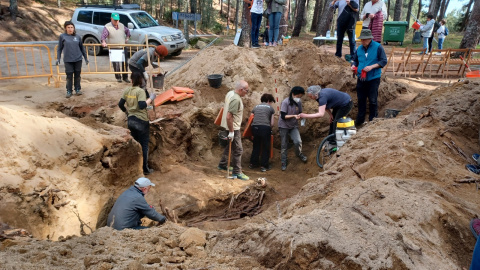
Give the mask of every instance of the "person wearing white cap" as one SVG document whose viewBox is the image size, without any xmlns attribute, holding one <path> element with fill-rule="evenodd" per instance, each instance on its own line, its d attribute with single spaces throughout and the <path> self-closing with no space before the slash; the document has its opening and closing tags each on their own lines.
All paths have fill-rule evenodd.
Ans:
<svg viewBox="0 0 480 270">
<path fill-rule="evenodd" d="M 108 216 L 107 222 L 107 226 L 112 227 L 118 230 L 122 230 L 126 228 L 137 229 L 145 229 L 149 227 L 141 226 L 141 218 L 146 217 L 155 221 L 157 221 L 161 224 L 165 223 L 166 219 L 163 215 L 159 214 L 153 207 L 147 203 L 144 197 L 148 192 L 152 186 L 156 186 L 147 178 L 141 177 L 135 181 L 134 185 L 121 194 L 116 201 Z"/>
</svg>

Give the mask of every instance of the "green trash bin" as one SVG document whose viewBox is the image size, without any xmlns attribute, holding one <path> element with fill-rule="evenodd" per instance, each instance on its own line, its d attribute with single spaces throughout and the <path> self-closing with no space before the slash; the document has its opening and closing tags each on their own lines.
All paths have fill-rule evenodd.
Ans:
<svg viewBox="0 0 480 270">
<path fill-rule="evenodd" d="M 386 46 L 389 42 L 399 42 L 401 47 L 403 44 L 404 39 L 405 35 L 405 32 L 408 26 L 408 22 L 404 21 L 385 21 L 384 24 L 383 42 Z"/>
</svg>

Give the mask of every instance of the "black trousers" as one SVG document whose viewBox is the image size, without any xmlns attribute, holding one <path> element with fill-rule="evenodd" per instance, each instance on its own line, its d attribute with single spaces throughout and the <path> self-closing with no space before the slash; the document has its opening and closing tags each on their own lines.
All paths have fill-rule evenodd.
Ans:
<svg viewBox="0 0 480 270">
<path fill-rule="evenodd" d="M 336 130 L 337 122 L 340 118 L 347 116 L 353 107 L 353 101 L 350 100 L 350 101 L 347 105 L 339 107 L 336 107 L 332 109 L 333 120 L 331 124 L 330 122 L 329 136 L 331 134 L 335 134 Z M 335 141 L 335 138 L 334 138 L 330 141 L 333 142 Z"/>
<path fill-rule="evenodd" d="M 81 75 L 80 77 L 82 65 L 82 60 L 75 62 L 64 62 L 66 77 L 66 88 L 67 92 L 71 93 L 72 91 L 72 84 L 74 84 L 75 91 L 80 91 L 81 89 L 80 80 L 81 82 Z"/>
<path fill-rule="evenodd" d="M 143 169 L 144 171 L 148 171 L 148 155 L 149 133 L 149 122 L 137 118 L 137 117 L 133 116 L 129 116 L 128 119 L 128 128 L 131 132 L 132 137 L 138 142 L 139 142 L 142 148 L 143 160 Z"/>
<path fill-rule="evenodd" d="M 369 104 L 369 121 L 371 121 L 378 116 L 378 103 L 377 105 L 378 90 L 380 82 L 380 78 L 379 78 L 368 81 L 363 81 L 357 78 L 357 88 L 358 108 L 358 112 L 357 116 L 356 125 L 360 125 L 364 123 L 366 114 L 366 109 L 367 97 Z"/>
<path fill-rule="evenodd" d="M 356 22 L 355 17 L 345 11 L 338 17 L 337 23 L 337 38 L 336 51 L 335 55 L 338 57 L 342 57 L 342 47 L 345 33 L 346 31 L 349 39 L 350 55 L 354 55 L 356 49 L 355 34 L 355 26 Z"/>
<path fill-rule="evenodd" d="M 270 126 L 260 125 L 252 126 L 252 133 L 254 137 L 253 142 L 253 147 L 251 156 L 250 160 L 250 164 L 257 166 L 259 163 L 259 156 L 261 150 L 261 161 L 260 165 L 263 167 L 268 168 L 269 164 L 270 152 L 271 128 Z"/>
<path fill-rule="evenodd" d="M 112 62 L 112 65 L 115 72 L 121 72 L 119 71 L 128 72 L 128 67 L 129 51 L 129 47 L 125 47 L 124 49 L 123 47 L 125 57 L 124 62 Z M 115 74 L 115 76 L 117 80 L 123 78 L 123 80 L 129 79 L 128 78 L 128 74 Z"/>
<path fill-rule="evenodd" d="M 428 52 L 431 52 L 432 50 L 432 44 L 434 36 L 433 32 L 431 36 L 431 37 L 428 38 Z"/>
</svg>

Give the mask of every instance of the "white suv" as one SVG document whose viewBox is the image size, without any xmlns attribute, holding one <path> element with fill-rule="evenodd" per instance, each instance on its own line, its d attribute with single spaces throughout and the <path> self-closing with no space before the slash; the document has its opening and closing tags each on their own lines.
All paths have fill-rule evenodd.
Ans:
<svg viewBox="0 0 480 270">
<path fill-rule="evenodd" d="M 178 56 L 186 45 L 186 40 L 180 30 L 160 25 L 151 15 L 144 11 L 132 8 L 140 8 L 135 4 L 131 5 L 123 5 L 115 8 L 111 7 L 107 7 L 89 6 L 77 8 L 73 15 L 72 21 L 75 25 L 76 31 L 82 38 L 84 44 L 101 44 L 101 36 L 105 25 L 111 21 L 111 13 L 118 13 L 120 16 L 120 22 L 129 28 L 131 36 L 127 44 L 146 44 L 146 34 L 148 38 L 149 45 L 164 45 L 168 48 L 169 55 Z M 94 51 L 98 54 L 102 51 L 99 45 Z M 89 54 L 93 55 L 93 46 L 89 46 Z"/>
</svg>

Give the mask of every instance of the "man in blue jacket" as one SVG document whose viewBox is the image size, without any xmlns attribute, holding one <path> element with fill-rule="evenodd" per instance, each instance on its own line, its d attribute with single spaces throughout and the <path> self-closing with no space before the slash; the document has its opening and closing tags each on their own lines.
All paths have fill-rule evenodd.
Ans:
<svg viewBox="0 0 480 270">
<path fill-rule="evenodd" d="M 370 29 L 362 29 L 359 39 L 361 39 L 361 44 L 354 55 L 353 62 L 351 67 L 352 71 L 357 70 L 357 88 L 358 108 L 358 112 L 356 121 L 356 125 L 359 126 L 363 124 L 365 120 L 366 110 L 366 102 L 368 97 L 369 105 L 369 121 L 372 121 L 378 114 L 378 106 L 377 102 L 378 92 L 382 70 L 381 70 L 387 63 L 387 59 L 384 48 L 377 42 L 373 41 L 373 37 Z M 362 70 L 364 74 L 362 75 Z"/>
<path fill-rule="evenodd" d="M 121 231 L 126 228 L 137 229 L 145 229 L 149 227 L 141 226 L 141 218 L 145 217 L 145 216 L 155 221 L 157 221 L 161 224 L 165 223 L 166 219 L 164 216 L 155 211 L 155 209 L 147 203 L 144 197 L 148 192 L 152 186 L 156 186 L 148 179 L 143 177 L 136 180 L 134 185 L 121 194 L 114 205 L 108 216 L 107 225 Z"/>
</svg>

